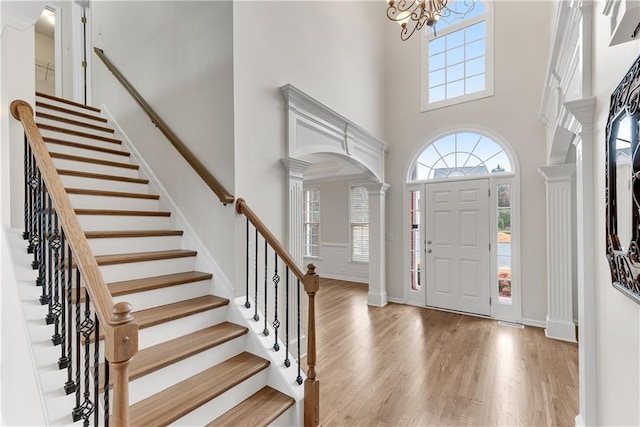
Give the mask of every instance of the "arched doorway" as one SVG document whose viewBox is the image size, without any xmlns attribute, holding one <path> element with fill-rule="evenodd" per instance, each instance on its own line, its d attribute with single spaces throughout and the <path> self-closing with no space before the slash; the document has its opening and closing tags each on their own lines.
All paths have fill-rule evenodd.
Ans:
<svg viewBox="0 0 640 427">
<path fill-rule="evenodd" d="M 519 277 L 519 183 L 517 160 L 510 147 L 502 140 L 484 131 L 470 130 L 457 130 L 436 137 L 420 149 L 409 166 L 407 172 L 405 213 L 406 247 L 405 301 L 410 304 L 464 312 L 521 323 L 521 293 Z"/>
</svg>

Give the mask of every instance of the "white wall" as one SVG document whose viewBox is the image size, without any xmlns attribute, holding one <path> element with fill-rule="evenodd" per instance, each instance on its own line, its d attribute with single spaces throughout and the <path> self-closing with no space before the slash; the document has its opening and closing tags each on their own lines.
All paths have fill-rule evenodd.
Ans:
<svg viewBox="0 0 640 427">
<path fill-rule="evenodd" d="M 349 209 L 350 187 L 351 181 L 345 180 L 310 182 L 304 186 L 320 187 L 320 245 L 318 258 L 304 258 L 305 265 L 313 262 L 323 277 L 366 283 L 368 282 L 369 263 L 350 261 L 350 214 Z"/>
<path fill-rule="evenodd" d="M 277 237 L 285 241 L 285 196 L 284 173 L 280 160 L 284 154 L 284 103 L 279 87 L 289 83 L 345 117 L 377 135 L 381 135 L 383 127 L 383 56 L 381 27 L 384 22 L 384 5 L 377 2 L 300 2 L 244 1 L 234 3 L 234 48 L 236 192 L 239 197 L 243 197 Z"/>
<path fill-rule="evenodd" d="M 92 40 L 94 45 L 104 50 L 105 54 L 206 167 L 230 191 L 234 195 L 234 128 L 233 99 L 232 2 L 214 1 L 207 2 L 92 2 Z M 235 245 L 234 227 L 235 215 L 232 206 L 223 206 L 215 195 L 153 125 L 143 112 L 93 53 L 93 103 L 107 106 L 186 217 L 202 241 L 231 280 L 235 271 L 234 249 Z"/>
<path fill-rule="evenodd" d="M 595 249 L 596 269 L 596 332 L 597 352 L 596 356 L 597 372 L 597 407 L 598 425 L 640 425 L 640 366 L 638 362 L 640 355 L 640 306 L 612 287 L 608 264 L 605 258 L 605 181 L 605 129 L 607 121 L 610 95 L 640 53 L 640 42 L 633 41 L 608 48 L 609 38 L 609 26 L 608 19 L 600 13 L 604 7 L 604 1 L 597 1 L 594 6 L 594 50 L 593 65 L 594 77 L 593 94 L 597 98 L 595 124 L 596 158 L 594 168 L 596 180 L 596 196 L 595 205 L 600 209 L 595 213 L 596 223 L 595 235 L 597 244 Z"/>
<path fill-rule="evenodd" d="M 398 26 L 391 23 L 383 29 L 386 40 L 386 130 L 385 139 L 390 145 L 386 162 L 387 181 L 391 186 L 387 194 L 387 233 L 394 234 L 394 240 L 387 242 L 387 291 L 390 298 L 404 299 L 403 283 L 405 243 L 403 239 L 404 187 L 407 172 L 411 159 L 432 139 L 439 134 L 462 126 L 488 130 L 493 134 L 499 135 L 513 147 L 520 161 L 522 242 L 521 259 L 523 318 L 543 322 L 546 316 L 545 191 L 543 179 L 537 174 L 537 168 L 545 164 L 545 130 L 538 117 L 538 112 L 551 34 L 553 2 L 493 2 L 495 9 L 495 96 L 420 114 L 420 40 L 416 34 L 407 42 L 400 42 Z M 515 17 L 526 17 L 526 28 L 535 30 L 533 35 L 530 30 L 522 31 L 522 21 Z"/>
</svg>

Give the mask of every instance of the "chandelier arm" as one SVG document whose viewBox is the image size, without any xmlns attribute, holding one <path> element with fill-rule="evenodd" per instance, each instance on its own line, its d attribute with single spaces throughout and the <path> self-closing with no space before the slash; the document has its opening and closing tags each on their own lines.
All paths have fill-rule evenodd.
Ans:
<svg viewBox="0 0 640 427">
<path fill-rule="evenodd" d="M 391 20 L 395 22 L 400 22 L 407 19 L 409 15 L 412 16 L 416 13 L 416 9 L 418 9 L 419 5 L 413 2 L 410 2 L 406 0 L 401 0 L 397 3 L 390 3 L 387 9 L 387 17 Z"/>
</svg>

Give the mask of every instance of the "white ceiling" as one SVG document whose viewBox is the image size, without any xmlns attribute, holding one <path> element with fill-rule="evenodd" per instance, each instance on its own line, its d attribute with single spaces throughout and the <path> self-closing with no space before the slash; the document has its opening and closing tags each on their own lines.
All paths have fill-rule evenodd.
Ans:
<svg viewBox="0 0 640 427">
<path fill-rule="evenodd" d="M 36 22 L 35 27 L 35 31 L 48 37 L 54 38 L 54 25 L 49 21 L 48 16 L 54 13 L 48 10 L 49 9 L 44 9 L 42 13 Z"/>
</svg>

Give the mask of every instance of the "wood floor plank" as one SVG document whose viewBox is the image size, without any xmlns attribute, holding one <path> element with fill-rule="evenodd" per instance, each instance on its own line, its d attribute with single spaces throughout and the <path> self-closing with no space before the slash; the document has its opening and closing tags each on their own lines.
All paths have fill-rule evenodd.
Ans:
<svg viewBox="0 0 640 427">
<path fill-rule="evenodd" d="M 49 152 L 50 156 L 54 158 L 73 161 L 96 164 L 107 166 L 123 168 L 128 169 L 138 170 L 139 166 L 134 164 L 128 163 L 117 162 L 94 158 L 89 157 L 72 155 L 61 153 L 53 152 Z"/>
<path fill-rule="evenodd" d="M 578 412 L 577 345 L 546 338 L 542 329 L 533 327 L 521 329 L 499 326 L 497 321 L 407 305 L 389 304 L 382 308 L 367 306 L 367 285 L 321 278 L 320 289 L 316 296 L 317 330 L 317 370 L 320 383 L 320 420 L 322 425 L 434 426 L 439 425 L 492 426 L 573 426 Z"/>
<path fill-rule="evenodd" d="M 137 178 L 122 176 L 106 174 L 102 174 L 80 171 L 71 170 L 63 169 L 56 169 L 59 175 L 71 176 L 87 178 L 96 179 L 110 180 L 123 182 L 127 182 L 141 184 L 148 184 L 150 180 L 142 178 Z"/>
<path fill-rule="evenodd" d="M 276 419 L 296 402 L 294 399 L 270 387 L 265 387 L 235 407 L 207 425 L 207 427 L 266 427 Z"/>
<path fill-rule="evenodd" d="M 159 217 L 157 216 L 168 217 L 172 214 L 168 211 L 154 211 L 132 210 L 120 210 L 98 209 L 74 209 L 75 215 L 94 215 L 117 216 L 152 216 Z"/>
<path fill-rule="evenodd" d="M 108 283 L 112 296 L 123 295 L 135 292 L 140 292 L 145 291 L 201 281 L 209 280 L 214 276 L 210 273 L 195 271 L 187 272 L 151 277 L 147 278 Z"/>
<path fill-rule="evenodd" d="M 67 194 L 88 195 L 92 195 L 104 197 L 114 197 L 131 198 L 142 199 L 155 200 L 159 200 L 159 195 L 143 193 L 117 192 L 119 191 L 94 190 L 92 189 L 70 188 L 65 188 Z"/>
<path fill-rule="evenodd" d="M 139 311 L 133 313 L 135 320 L 141 329 L 184 317 L 194 314 L 228 305 L 229 301 L 228 299 L 210 295 L 200 297 Z"/>
<path fill-rule="evenodd" d="M 269 361 L 245 352 L 188 379 L 183 381 L 131 406 L 130 411 L 130 424 L 134 426 L 165 426 L 177 420 L 194 409 L 204 404 L 269 366 Z"/>
<path fill-rule="evenodd" d="M 100 255 L 95 257 L 97 263 L 100 266 L 128 263 L 149 261 L 164 260 L 188 257 L 193 257 L 197 255 L 197 251 L 179 249 L 181 250 L 174 250 L 156 251 L 116 254 Z"/>
<path fill-rule="evenodd" d="M 62 98 L 36 91 L 36 96 L 42 98 L 53 100 L 80 108 L 95 112 L 100 112 L 101 110 L 99 108 L 86 105 L 76 102 Z"/>
<path fill-rule="evenodd" d="M 85 118 L 104 123 L 106 123 L 107 119 L 103 117 L 98 116 L 91 114 L 84 113 L 80 111 L 69 109 L 51 104 L 46 102 L 36 101 L 36 109 L 37 107 L 48 109 L 59 112 Z"/>
<path fill-rule="evenodd" d="M 46 130 L 54 132 L 67 134 L 90 139 L 117 144 L 121 144 L 123 142 L 121 140 L 114 138 L 97 135 L 90 133 L 72 130 L 64 127 L 56 126 L 49 125 L 40 123 L 36 123 L 38 128 L 42 130 Z"/>
<path fill-rule="evenodd" d="M 116 149 L 111 149 L 97 146 L 59 139 L 60 138 L 43 137 L 44 142 L 49 144 L 60 145 L 75 148 L 117 155 L 124 157 L 131 157 L 129 152 Z"/>
<path fill-rule="evenodd" d="M 113 238 L 124 238 L 147 237 L 176 236 L 183 236 L 183 230 L 123 230 L 119 231 L 103 230 L 98 231 L 89 231 L 85 232 L 85 237 L 88 239 Z"/>
<path fill-rule="evenodd" d="M 84 121 L 75 120 L 59 116 L 52 114 L 41 112 L 36 112 L 36 118 L 45 119 L 55 121 L 69 125 L 77 126 L 112 134 L 114 133 L 114 129 L 105 126 L 99 125 Z"/>
</svg>

